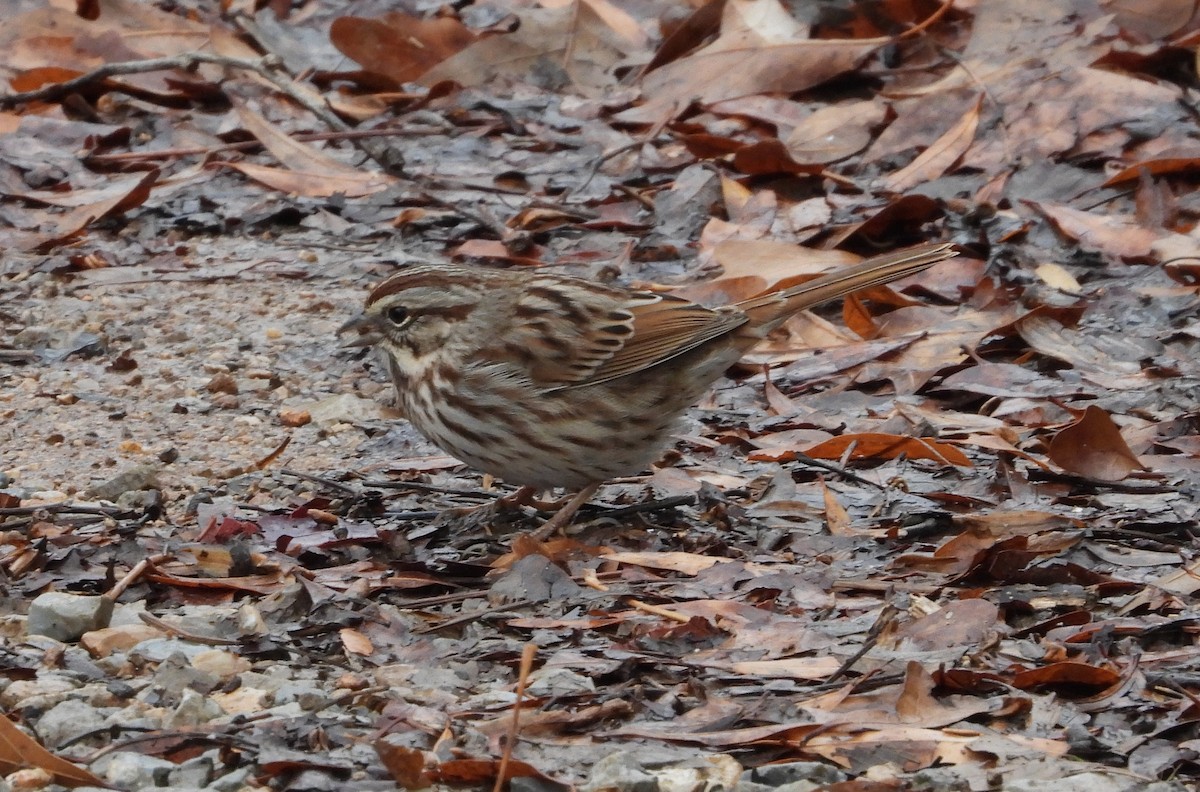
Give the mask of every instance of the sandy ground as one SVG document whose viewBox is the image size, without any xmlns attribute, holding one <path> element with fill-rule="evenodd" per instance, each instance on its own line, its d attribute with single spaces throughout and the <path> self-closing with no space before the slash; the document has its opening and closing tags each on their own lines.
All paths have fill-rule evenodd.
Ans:
<svg viewBox="0 0 1200 792">
<path fill-rule="evenodd" d="M 154 475 L 170 506 L 197 492 L 221 487 L 290 439 L 290 444 L 270 467 L 292 467 L 311 473 L 379 468 L 408 451 L 415 455 L 436 454 L 401 422 L 392 422 L 389 391 L 373 361 L 356 360 L 339 346 L 335 330 L 355 312 L 370 283 L 388 271 L 343 251 L 281 249 L 267 243 L 225 237 L 194 246 L 186 268 L 168 272 L 153 264 L 95 270 L 64 276 L 36 272 L 8 280 L 1 306 L 8 329 L 9 347 L 34 353 L 30 362 L 0 364 L 0 470 L 24 497 L 45 501 L 94 496 L 89 490 L 130 469 Z M 380 423 L 364 432 L 349 420 Z M 294 427 L 305 412 L 314 420 Z"/>
</svg>

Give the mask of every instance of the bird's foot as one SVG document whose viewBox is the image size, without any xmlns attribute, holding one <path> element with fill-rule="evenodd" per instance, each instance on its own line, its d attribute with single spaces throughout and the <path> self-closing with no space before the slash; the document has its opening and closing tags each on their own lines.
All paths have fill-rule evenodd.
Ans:
<svg viewBox="0 0 1200 792">
<path fill-rule="evenodd" d="M 538 491 L 531 487 L 523 487 L 512 493 L 480 506 L 447 509 L 439 513 L 433 525 L 438 528 L 446 528 L 454 535 L 471 535 L 481 531 L 490 534 L 510 533 L 520 527 L 520 523 L 528 519 L 529 515 L 526 509 L 531 508 L 539 512 L 553 512 L 552 516 L 540 526 L 530 532 L 530 536 L 538 541 L 544 541 L 569 526 L 580 508 L 590 500 L 600 485 L 595 483 L 573 495 L 550 501 L 539 500 L 536 496 Z"/>
<path fill-rule="evenodd" d="M 526 512 L 524 507 L 537 505 L 533 497 L 537 492 L 531 488 L 522 487 L 515 492 L 480 505 L 445 509 L 439 513 L 434 522 L 434 528 L 445 528 L 454 536 L 472 536 L 482 532 L 490 535 L 509 533 L 521 527 L 521 523 L 529 520 L 531 516 Z"/>
<path fill-rule="evenodd" d="M 600 484 L 596 483 L 587 486 L 569 499 L 564 498 L 558 502 L 558 508 L 552 517 L 531 533 L 531 537 L 538 541 L 544 541 L 570 524 L 581 507 L 589 501 L 599 488 Z"/>
</svg>

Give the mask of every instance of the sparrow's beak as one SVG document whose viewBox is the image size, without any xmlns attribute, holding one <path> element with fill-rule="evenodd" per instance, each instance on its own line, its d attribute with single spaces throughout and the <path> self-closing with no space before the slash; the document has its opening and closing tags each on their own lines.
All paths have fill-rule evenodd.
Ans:
<svg viewBox="0 0 1200 792">
<path fill-rule="evenodd" d="M 338 335 L 344 339 L 342 346 L 350 348 L 373 346 L 383 340 L 383 336 L 378 317 L 360 314 L 341 326 L 338 331 Z"/>
</svg>

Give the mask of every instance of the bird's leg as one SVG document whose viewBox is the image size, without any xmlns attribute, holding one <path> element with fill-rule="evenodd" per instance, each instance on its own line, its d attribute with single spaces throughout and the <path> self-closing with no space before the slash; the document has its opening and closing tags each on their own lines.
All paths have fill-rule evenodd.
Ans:
<svg viewBox="0 0 1200 792">
<path fill-rule="evenodd" d="M 531 534 L 537 540 L 542 541 L 569 525 L 577 512 L 594 494 L 600 486 L 598 483 L 585 488 L 577 494 L 554 501 L 542 501 L 536 498 L 538 491 L 535 487 L 523 486 L 513 492 L 483 505 L 448 509 L 440 513 L 435 524 L 450 526 L 453 533 L 462 533 L 471 526 L 481 527 L 490 534 L 495 527 L 504 532 L 506 523 L 512 523 L 522 518 L 522 507 L 530 506 L 541 512 L 555 512 L 552 516 Z"/>
<path fill-rule="evenodd" d="M 534 497 L 539 492 L 536 488 L 529 486 L 521 486 L 519 489 L 512 493 L 503 496 L 495 501 L 496 507 L 500 509 L 518 509 L 522 506 L 528 505 L 541 510 L 542 504 Z"/>
<path fill-rule="evenodd" d="M 544 541 L 552 535 L 568 526 L 581 507 L 589 501 L 599 488 L 600 483 L 595 483 L 586 486 L 558 509 L 556 513 L 541 526 L 530 534 L 537 541 Z"/>
<path fill-rule="evenodd" d="M 448 527 L 452 533 L 461 534 L 469 533 L 474 529 L 481 529 L 490 535 L 496 529 L 503 533 L 511 531 L 515 524 L 526 517 L 522 507 L 529 506 L 539 507 L 536 500 L 537 488 L 522 486 L 518 490 L 480 505 L 450 508 L 441 511 L 435 521 L 437 527 Z"/>
</svg>

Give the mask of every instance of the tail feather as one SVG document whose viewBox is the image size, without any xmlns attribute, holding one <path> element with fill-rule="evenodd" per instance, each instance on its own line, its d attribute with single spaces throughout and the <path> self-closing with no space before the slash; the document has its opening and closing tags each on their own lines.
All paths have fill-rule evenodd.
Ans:
<svg viewBox="0 0 1200 792">
<path fill-rule="evenodd" d="M 931 243 L 883 254 L 784 290 L 752 298 L 738 303 L 737 307 L 750 317 L 752 326 L 761 326 L 765 332 L 795 313 L 861 290 L 885 284 L 919 272 L 936 263 L 957 256 L 951 243 Z"/>
</svg>

